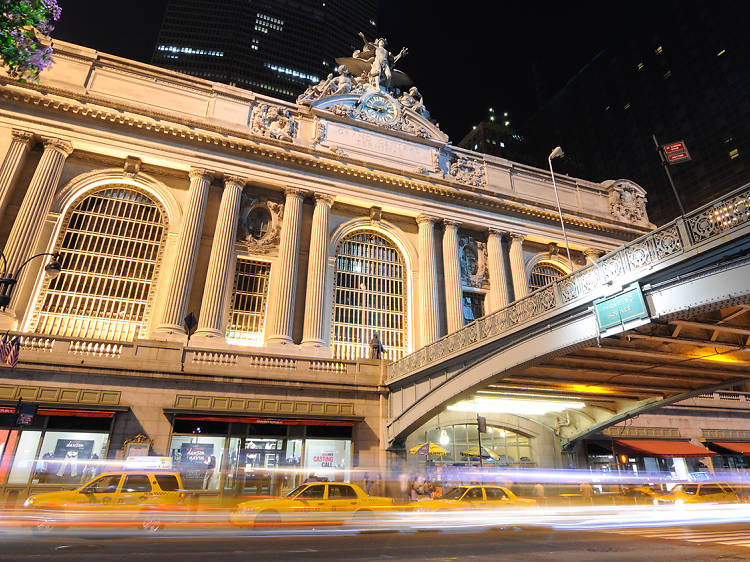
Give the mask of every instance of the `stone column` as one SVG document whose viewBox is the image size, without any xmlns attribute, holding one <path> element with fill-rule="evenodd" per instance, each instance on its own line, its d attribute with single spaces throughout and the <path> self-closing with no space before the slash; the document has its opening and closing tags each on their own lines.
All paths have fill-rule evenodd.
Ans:
<svg viewBox="0 0 750 562">
<path fill-rule="evenodd" d="M 489 312 L 498 310 L 506 306 L 510 301 L 508 293 L 507 282 L 507 276 L 504 253 L 502 243 L 504 233 L 496 229 L 490 228 L 488 236 L 488 265 L 490 281 L 489 306 Z"/>
<path fill-rule="evenodd" d="M 444 220 L 445 229 L 443 236 L 443 258 L 446 306 L 447 330 L 450 333 L 462 328 L 464 324 L 463 312 L 461 278 L 459 260 L 458 231 L 458 223 L 451 220 Z"/>
<path fill-rule="evenodd" d="M 421 215 L 416 218 L 419 226 L 418 238 L 419 264 L 419 296 L 420 306 L 418 312 L 420 318 L 421 336 L 421 346 L 426 345 L 438 339 L 439 333 L 437 287 L 437 275 L 435 253 L 434 225 L 436 218 Z"/>
<path fill-rule="evenodd" d="M 270 344 L 292 344 L 293 316 L 297 275 L 302 204 L 303 196 L 301 191 L 294 189 L 285 189 L 285 204 L 277 262 L 272 267 L 268 300 L 268 309 L 266 325 L 266 342 Z"/>
<path fill-rule="evenodd" d="M 15 274 L 23 263 L 32 256 L 37 246 L 44 222 L 50 209 L 66 158 L 74 149 L 69 141 L 57 139 L 44 139 L 44 151 L 29 185 L 7 240 L 4 251 L 7 262 L 8 275 Z M 8 310 L 12 313 L 16 307 L 16 302 L 28 267 L 21 272 Z"/>
<path fill-rule="evenodd" d="M 170 273 L 170 279 L 164 299 L 164 304 L 161 315 L 161 319 L 156 331 L 163 334 L 170 334 L 175 333 L 181 336 L 185 333 L 184 326 L 184 320 L 186 313 L 186 308 L 190 294 L 205 212 L 208 192 L 212 177 L 212 173 L 202 169 L 191 169 L 189 173 L 190 183 L 184 214 Z"/>
<path fill-rule="evenodd" d="M 587 266 L 597 261 L 597 260 L 605 253 L 599 250 L 588 248 L 584 249 L 584 253 L 586 260 L 586 264 Z"/>
<path fill-rule="evenodd" d="M 525 265 L 523 255 L 522 246 L 523 236 L 519 234 L 511 233 L 510 258 L 511 270 L 515 300 L 518 300 L 528 295 L 529 291 L 525 271 Z"/>
<path fill-rule="evenodd" d="M 212 244 L 211 251 L 204 289 L 196 337 L 225 339 L 223 320 L 227 283 L 234 272 L 230 271 L 236 237 L 242 190 L 246 181 L 243 177 L 226 176 L 224 190 L 222 196 Z"/>
<path fill-rule="evenodd" d="M 307 347 L 319 347 L 327 345 L 324 336 L 326 315 L 324 310 L 325 300 L 325 288 L 327 261 L 328 237 L 328 229 L 330 209 L 334 201 L 334 197 L 324 194 L 315 194 L 315 206 L 313 217 L 308 263 L 307 284 L 305 307 L 305 313 L 302 346 Z"/>
<path fill-rule="evenodd" d="M 12 130 L 12 140 L 1 166 L 0 167 L 0 218 L 1 218 L 10 198 L 11 191 L 21 169 L 26 156 L 30 149 L 33 143 L 33 133 L 19 130 Z"/>
</svg>

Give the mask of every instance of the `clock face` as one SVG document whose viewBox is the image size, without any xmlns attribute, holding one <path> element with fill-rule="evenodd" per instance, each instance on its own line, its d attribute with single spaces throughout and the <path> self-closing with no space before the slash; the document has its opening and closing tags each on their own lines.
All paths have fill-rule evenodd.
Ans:
<svg viewBox="0 0 750 562">
<path fill-rule="evenodd" d="M 362 111 L 370 121 L 380 124 L 389 124 L 395 121 L 397 116 L 397 110 L 393 102 L 386 97 L 378 94 L 374 94 L 367 97 L 363 102 Z"/>
</svg>

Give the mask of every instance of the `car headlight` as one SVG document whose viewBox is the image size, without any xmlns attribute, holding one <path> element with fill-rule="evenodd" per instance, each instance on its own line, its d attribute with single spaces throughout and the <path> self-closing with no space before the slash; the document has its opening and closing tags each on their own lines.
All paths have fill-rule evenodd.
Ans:
<svg viewBox="0 0 750 562">
<path fill-rule="evenodd" d="M 24 507 L 29 507 L 33 506 L 36 502 L 36 498 L 35 497 L 31 497 L 24 501 Z"/>
</svg>

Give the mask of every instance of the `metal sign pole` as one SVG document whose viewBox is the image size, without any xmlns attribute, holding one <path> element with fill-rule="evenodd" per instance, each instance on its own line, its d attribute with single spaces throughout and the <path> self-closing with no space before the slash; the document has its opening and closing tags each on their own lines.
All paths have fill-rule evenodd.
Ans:
<svg viewBox="0 0 750 562">
<path fill-rule="evenodd" d="M 670 172 L 669 173 L 669 169 L 668 164 L 663 154 L 661 147 L 658 142 L 655 134 L 651 134 L 653 139 L 662 164 L 668 178 L 670 185 L 679 207 L 681 215 L 685 215 L 685 211 L 677 191 Z"/>
</svg>

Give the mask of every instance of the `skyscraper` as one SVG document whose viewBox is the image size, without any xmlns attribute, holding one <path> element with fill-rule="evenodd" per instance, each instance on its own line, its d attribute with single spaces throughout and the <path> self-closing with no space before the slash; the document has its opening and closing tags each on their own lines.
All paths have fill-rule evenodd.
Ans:
<svg viewBox="0 0 750 562">
<path fill-rule="evenodd" d="M 551 148 L 560 144 L 567 155 L 555 164 L 561 172 L 595 181 L 617 176 L 631 178 L 647 190 L 649 218 L 658 225 L 679 216 L 679 209 L 655 150 L 652 134 L 663 144 L 685 140 L 693 161 L 669 167 L 685 209 L 692 209 L 750 180 L 750 105 L 747 92 L 750 88 L 749 45 L 743 25 L 748 11 L 744 5 L 727 11 L 708 3 L 691 3 L 689 7 L 672 2 L 650 5 L 647 13 L 637 12 L 631 25 L 622 25 L 626 33 L 613 33 L 609 44 L 583 68 L 521 128 L 535 158 L 526 163 L 544 167 Z"/>
<path fill-rule="evenodd" d="M 211 2 L 200 0 L 169 0 L 152 60 L 155 65 L 214 81 L 218 81 L 291 101 L 311 83 L 316 83 L 335 70 L 334 58 L 362 46 L 356 34 L 363 31 L 371 39 L 377 29 L 378 0 L 308 0 L 288 1 L 266 0 L 218 0 Z"/>
</svg>

